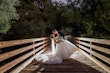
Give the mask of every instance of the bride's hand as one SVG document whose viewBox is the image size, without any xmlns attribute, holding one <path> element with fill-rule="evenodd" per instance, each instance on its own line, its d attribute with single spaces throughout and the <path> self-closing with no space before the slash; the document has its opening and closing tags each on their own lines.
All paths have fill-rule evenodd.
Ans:
<svg viewBox="0 0 110 73">
<path fill-rule="evenodd" d="M 59 43 L 61 40 L 59 40 L 55 39 L 55 43 Z"/>
</svg>

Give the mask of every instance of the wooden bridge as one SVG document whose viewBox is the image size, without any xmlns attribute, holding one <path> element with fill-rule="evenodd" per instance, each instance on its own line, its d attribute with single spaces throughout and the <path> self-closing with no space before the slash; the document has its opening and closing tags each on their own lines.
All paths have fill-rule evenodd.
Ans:
<svg viewBox="0 0 110 73">
<path fill-rule="evenodd" d="M 51 65 L 40 63 L 35 60 L 35 57 L 40 55 L 42 53 L 51 48 L 49 46 L 50 42 L 49 38 L 45 37 L 42 38 L 25 39 L 21 40 L 5 41 L 0 42 L 0 73 L 110 73 L 110 40 L 99 39 L 85 38 L 81 38 L 79 37 L 73 38 L 74 45 L 76 45 L 77 49 L 77 50 L 70 58 L 65 60 L 60 64 L 55 64 Z"/>
</svg>

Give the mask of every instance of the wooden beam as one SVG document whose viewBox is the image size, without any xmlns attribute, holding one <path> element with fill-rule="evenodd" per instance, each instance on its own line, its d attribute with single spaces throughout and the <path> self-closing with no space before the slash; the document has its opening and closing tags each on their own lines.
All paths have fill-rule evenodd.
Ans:
<svg viewBox="0 0 110 73">
<path fill-rule="evenodd" d="M 19 63 L 31 56 L 34 52 L 34 51 L 32 51 L 28 53 L 12 61 L 7 64 L 0 67 L 0 73 L 2 73 L 6 71 L 14 66 Z M 49 44 L 44 44 L 46 45 L 41 46 L 35 50 L 35 52 L 39 51 L 40 50 Z"/>
<path fill-rule="evenodd" d="M 100 39 L 87 38 L 75 37 L 75 39 L 86 41 L 93 42 L 97 43 L 102 44 L 110 45 L 110 40 Z"/>
<path fill-rule="evenodd" d="M 101 62 L 96 59 L 85 52 L 83 50 L 79 49 L 80 52 L 86 56 L 95 63 L 102 68 L 109 73 L 110 71 L 110 67 L 107 66 Z"/>
<path fill-rule="evenodd" d="M 93 51 L 92 51 L 89 49 L 81 45 L 78 45 L 79 47 L 86 51 L 90 53 L 96 57 L 102 60 L 103 61 L 104 61 L 109 64 L 110 64 L 110 59 L 109 58 L 102 55 Z"/>
<path fill-rule="evenodd" d="M 0 61 L 2 61 L 13 56 L 17 55 L 21 53 L 29 50 L 33 48 L 34 47 L 40 46 L 41 45 L 47 43 L 47 41 L 42 42 L 38 43 L 37 43 L 33 45 L 27 46 L 16 50 L 12 51 L 2 54 L 0 54 Z"/>
<path fill-rule="evenodd" d="M 98 46 L 89 44 L 81 41 L 82 42 L 77 42 L 88 47 L 92 47 L 90 48 L 100 51 L 109 55 L 110 55 L 110 49 Z"/>
<path fill-rule="evenodd" d="M 0 42 L 0 48 L 3 48 L 12 46 L 24 44 L 34 42 L 38 41 L 47 40 L 49 38 L 44 37 L 43 38 L 39 38 L 27 39 L 19 40 L 7 41 Z"/>
<path fill-rule="evenodd" d="M 22 64 L 16 68 L 12 71 L 10 72 L 13 73 L 18 73 L 22 70 L 29 64 L 33 61 L 31 60 L 33 60 L 40 54 L 42 53 L 47 49 L 45 48 L 43 49 L 35 55 L 30 58 L 27 60 Z"/>
<path fill-rule="evenodd" d="M 34 60 L 34 56 L 33 56 L 27 60 L 19 66 L 10 72 L 11 73 L 18 73 L 22 70 L 29 64 Z"/>
</svg>

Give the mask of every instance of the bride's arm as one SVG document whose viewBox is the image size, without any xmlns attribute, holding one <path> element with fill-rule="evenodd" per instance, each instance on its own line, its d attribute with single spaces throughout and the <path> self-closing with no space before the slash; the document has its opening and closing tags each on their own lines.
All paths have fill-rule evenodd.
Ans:
<svg viewBox="0 0 110 73">
<path fill-rule="evenodd" d="M 53 38 L 53 39 L 56 45 L 56 42 L 57 44 L 56 38 Z"/>
</svg>

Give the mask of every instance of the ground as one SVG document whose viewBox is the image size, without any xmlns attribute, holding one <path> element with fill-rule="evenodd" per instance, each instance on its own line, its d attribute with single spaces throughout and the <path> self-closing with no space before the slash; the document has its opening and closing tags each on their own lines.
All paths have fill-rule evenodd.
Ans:
<svg viewBox="0 0 110 73">
<path fill-rule="evenodd" d="M 82 54 L 78 51 L 77 51 L 73 53 L 70 58 L 65 60 L 60 64 L 53 64 L 51 65 L 40 63 L 36 61 L 35 60 L 20 72 L 21 73 L 106 73 L 106 71 L 105 71 L 97 65 L 84 55 Z"/>
</svg>

